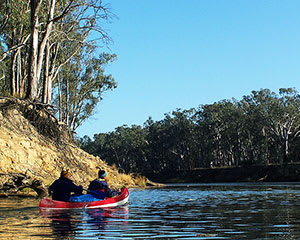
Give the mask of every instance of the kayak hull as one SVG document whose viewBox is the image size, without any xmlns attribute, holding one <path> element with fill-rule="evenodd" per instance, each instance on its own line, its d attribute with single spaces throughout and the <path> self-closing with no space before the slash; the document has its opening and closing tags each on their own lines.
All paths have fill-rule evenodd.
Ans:
<svg viewBox="0 0 300 240">
<path fill-rule="evenodd" d="M 40 202 L 39 207 L 42 209 L 72 209 L 93 208 L 101 208 L 112 207 L 121 206 L 127 203 L 129 198 L 129 193 L 127 188 L 123 188 L 118 196 L 111 198 L 107 198 L 103 200 L 96 201 L 90 202 L 70 202 L 58 201 L 47 198 L 43 198 Z"/>
</svg>

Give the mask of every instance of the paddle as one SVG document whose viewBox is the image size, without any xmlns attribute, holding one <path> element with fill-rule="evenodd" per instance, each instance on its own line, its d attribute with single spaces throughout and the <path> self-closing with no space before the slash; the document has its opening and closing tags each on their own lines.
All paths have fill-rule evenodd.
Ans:
<svg viewBox="0 0 300 240">
<path fill-rule="evenodd" d="M 82 188 L 84 189 L 82 190 L 88 192 L 86 193 L 91 193 L 91 191 L 87 189 Z"/>
<path fill-rule="evenodd" d="M 90 194 L 94 197 L 100 199 L 104 199 L 106 196 L 105 192 L 94 190 L 82 189 L 85 191 Z"/>
</svg>

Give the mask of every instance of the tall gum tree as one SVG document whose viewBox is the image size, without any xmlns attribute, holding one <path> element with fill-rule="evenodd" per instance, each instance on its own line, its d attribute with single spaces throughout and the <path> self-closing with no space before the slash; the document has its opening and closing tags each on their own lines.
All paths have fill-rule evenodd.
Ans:
<svg viewBox="0 0 300 240">
<path fill-rule="evenodd" d="M 103 42 L 107 43 L 110 39 L 106 33 L 101 27 L 101 20 L 108 20 L 112 14 L 109 11 L 103 4 L 101 0 L 71 0 L 65 1 L 47 0 L 30 0 L 31 12 L 31 33 L 29 66 L 28 86 L 26 98 L 33 100 L 38 99 L 38 86 L 41 76 L 42 70 L 47 71 L 42 75 L 45 81 L 42 85 L 44 86 L 43 94 L 47 94 L 47 96 L 43 96 L 43 101 L 50 102 L 51 89 L 51 85 L 60 68 L 69 61 L 76 52 L 84 45 L 89 45 L 90 43 L 86 41 L 91 31 L 96 32 L 99 37 Z M 64 44 L 58 44 L 62 41 L 76 42 L 77 47 L 65 60 L 60 62 L 54 72 L 55 66 L 48 66 L 55 63 L 49 60 L 54 50 L 56 56 L 58 51 L 62 51 L 59 47 Z M 53 35 L 54 41 L 50 43 L 51 34 Z M 48 74 L 51 67 L 53 74 Z M 49 58 L 44 61 L 44 57 Z M 43 65 L 48 64 L 43 69 Z"/>
<path fill-rule="evenodd" d="M 299 120 L 300 116 L 300 96 L 296 90 L 292 88 L 280 88 L 279 91 L 279 96 L 273 92 L 267 89 L 263 89 L 259 91 L 252 91 L 252 102 L 257 105 L 261 114 L 265 117 L 266 121 L 266 128 L 270 133 L 270 138 L 273 134 L 274 138 L 274 141 L 278 143 L 281 150 L 282 155 L 281 162 L 285 162 L 289 161 L 289 149 L 290 141 L 300 136 L 300 124 Z"/>
<path fill-rule="evenodd" d="M 2 50 L 0 53 L 0 64 L 8 66 L 6 70 L 2 67 L 2 75 L 5 81 L 6 89 L 2 94 L 7 94 L 9 93 L 13 96 L 17 95 L 19 96 L 23 96 L 23 91 L 25 87 L 25 82 L 27 75 L 27 70 L 28 62 L 27 62 L 28 56 L 27 52 L 30 35 L 30 21 L 29 16 L 30 8 L 28 2 L 23 0 L 8 0 L 4 1 L 0 1 L 0 43 Z"/>
</svg>

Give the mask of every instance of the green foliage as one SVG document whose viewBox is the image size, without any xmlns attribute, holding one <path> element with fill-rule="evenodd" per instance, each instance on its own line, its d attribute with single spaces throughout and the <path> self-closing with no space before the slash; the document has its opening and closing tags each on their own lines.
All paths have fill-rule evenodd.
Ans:
<svg viewBox="0 0 300 240">
<path fill-rule="evenodd" d="M 95 142 L 93 154 L 97 155 L 101 155 L 101 158 L 106 160 L 110 164 L 115 163 L 118 168 L 124 169 L 124 171 L 129 172 L 133 169 L 142 169 L 142 171 L 147 171 L 149 162 L 148 164 L 147 153 L 144 151 L 147 149 L 146 132 L 139 126 L 133 126 L 130 128 L 125 125 L 120 127 L 116 128 L 116 131 L 108 134 L 96 134 L 94 137 L 94 142 Z M 89 147 L 93 146 L 91 143 L 87 146 Z M 116 159 L 119 161 L 114 161 Z M 143 159 L 143 161 L 139 160 Z"/>
<path fill-rule="evenodd" d="M 9 0 L 0 2 L 0 94 L 40 101 L 45 104 L 54 104 L 58 110 L 60 121 L 68 124 L 73 131 L 84 121 L 93 114 L 95 107 L 103 97 L 103 93 L 116 87 L 116 82 L 112 76 L 104 73 L 104 67 L 115 59 L 117 55 L 104 53 L 97 56 L 93 56 L 98 48 L 110 42 L 110 38 L 102 28 L 103 21 L 107 21 L 114 16 L 102 1 L 87 0 L 83 1 L 41 1 Z M 40 6 L 37 8 L 31 8 L 31 6 Z M 32 39 L 37 39 L 34 45 Z M 35 15 L 37 22 L 33 20 Z M 31 5 L 33 2 L 40 3 Z M 52 92 L 53 88 L 56 92 Z"/>
<path fill-rule="evenodd" d="M 106 75 L 104 71 L 105 65 L 106 65 L 112 62 L 116 59 L 116 55 L 114 53 L 113 55 L 105 53 L 100 54 L 97 58 L 83 52 L 80 52 L 74 60 L 67 63 L 60 76 L 61 78 L 60 86 L 58 89 L 58 93 L 54 102 L 62 107 L 60 115 L 62 121 L 69 125 L 72 130 L 76 130 L 77 127 L 81 125 L 83 121 L 84 121 L 92 115 L 96 106 L 103 97 L 103 93 L 109 90 L 111 90 L 117 87 L 117 85 L 114 79 L 111 75 Z M 62 95 L 66 97 L 61 98 Z M 81 57 L 83 54 L 85 57 Z"/>
<path fill-rule="evenodd" d="M 8 71 L 7 70 L 8 66 L 7 62 L 2 61 L 1 63 L 0 61 L 0 95 L 8 96 L 6 95 L 8 95 L 7 88 L 5 88 L 6 82 L 6 77 L 5 77 Z M 0 44 L 0 56 L 2 55 L 4 51 L 2 46 Z"/>
<path fill-rule="evenodd" d="M 279 89 L 279 95 L 267 89 L 263 89 L 259 91 L 254 91 L 240 101 L 234 100 L 224 100 L 213 104 L 201 105 L 198 109 L 182 110 L 178 109 L 170 114 L 165 114 L 165 119 L 155 122 L 150 118 L 145 122 L 143 127 L 137 126 L 130 127 L 126 126 L 119 127 L 113 132 L 96 134 L 93 141 L 89 139 L 82 139 L 82 148 L 122 168 L 127 172 L 137 172 L 147 175 L 172 171 L 193 169 L 203 167 L 220 167 L 275 164 L 299 161 L 300 157 L 300 96 L 294 88 Z"/>
</svg>

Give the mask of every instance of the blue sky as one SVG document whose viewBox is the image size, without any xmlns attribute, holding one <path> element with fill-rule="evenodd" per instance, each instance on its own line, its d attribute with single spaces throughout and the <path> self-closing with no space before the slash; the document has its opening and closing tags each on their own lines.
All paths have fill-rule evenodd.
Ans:
<svg viewBox="0 0 300 240">
<path fill-rule="evenodd" d="M 106 73 L 113 75 L 118 84 L 118 88 L 104 94 L 104 98 L 99 104 L 93 116 L 77 129 L 77 134 L 81 137 L 87 135 L 92 138 L 94 134 L 113 131 L 117 127 L 127 123 L 128 127 L 133 124 L 142 125 L 150 116 L 156 121 L 163 119 L 165 113 L 169 113 L 178 108 L 185 109 L 195 108 L 202 104 L 210 104 L 221 100 L 235 98 L 239 100 L 245 95 L 249 95 L 251 91 L 267 88 L 277 92 L 279 88 L 295 87 L 300 92 L 300 0 L 163 0 L 113 0 L 105 2 L 110 4 L 111 11 L 119 17 L 110 24 L 104 26 L 113 40 L 110 49 L 100 49 L 108 52 L 117 54 L 119 59 L 106 68 Z"/>
</svg>

